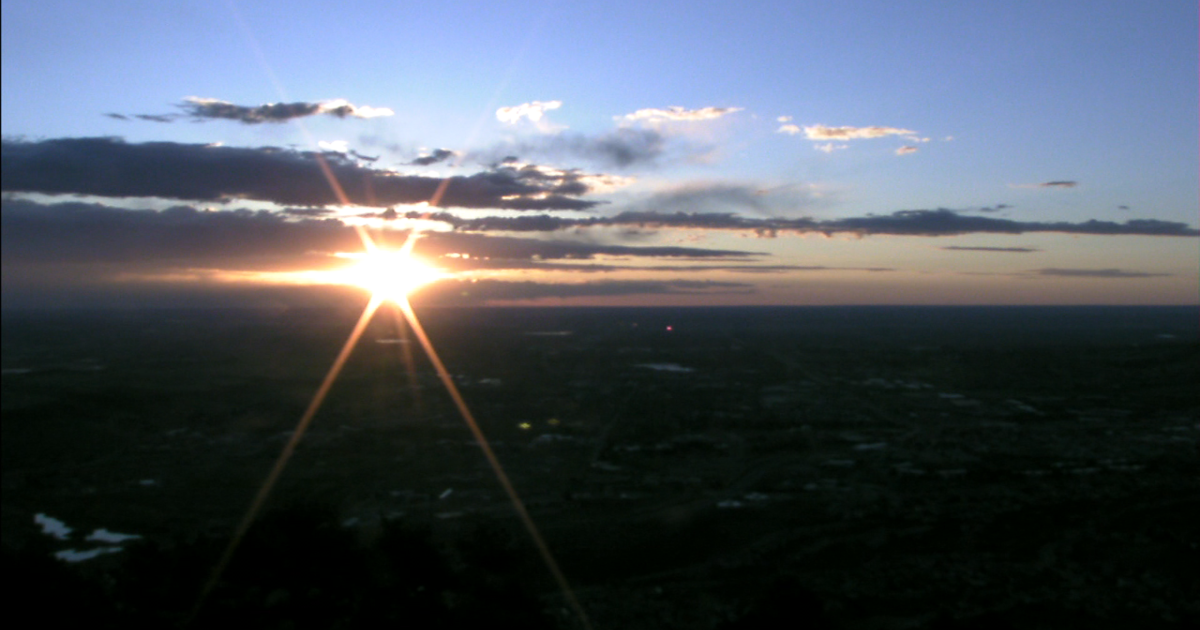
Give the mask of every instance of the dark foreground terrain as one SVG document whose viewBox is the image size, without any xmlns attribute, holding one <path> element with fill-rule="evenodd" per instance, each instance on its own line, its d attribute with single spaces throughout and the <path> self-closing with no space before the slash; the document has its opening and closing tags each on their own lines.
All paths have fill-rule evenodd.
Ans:
<svg viewBox="0 0 1200 630">
<path fill-rule="evenodd" d="M 1183 628 L 1200 622 L 1200 311 L 1188 308 L 509 309 L 422 311 L 423 322 L 596 628 Z M 3 536 L 5 577 L 22 585 L 5 597 L 9 609 L 101 627 L 184 626 L 209 573 L 351 328 L 357 312 L 154 311 L 3 314 Z M 281 479 L 266 511 L 191 625 L 286 627 L 580 627 L 430 366 L 391 317 L 381 313 L 364 337 Z M 67 552 L 105 552 L 85 561 Z M 112 531 L 142 537 L 115 542 Z"/>
</svg>

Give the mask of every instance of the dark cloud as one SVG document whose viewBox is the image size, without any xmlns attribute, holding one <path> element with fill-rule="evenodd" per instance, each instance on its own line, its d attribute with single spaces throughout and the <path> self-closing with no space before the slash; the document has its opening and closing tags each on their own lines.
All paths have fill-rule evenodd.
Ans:
<svg viewBox="0 0 1200 630">
<path fill-rule="evenodd" d="M 152 122 L 169 123 L 185 118 L 196 121 L 215 120 L 230 120 L 247 124 L 280 123 L 299 118 L 322 114 L 343 118 L 348 117 L 369 118 L 394 115 L 391 109 L 365 106 L 356 106 L 342 99 L 318 102 L 272 103 L 256 106 L 244 106 L 209 98 L 190 97 L 177 105 L 184 113 L 124 115 L 110 112 L 105 115 L 118 120 L 129 120 L 133 118 Z"/>
<path fill-rule="evenodd" d="M 940 249 L 955 251 L 972 251 L 995 252 L 1020 253 L 1029 253 L 1042 251 L 1040 249 L 1020 247 L 997 247 L 975 246 L 947 246 Z"/>
<path fill-rule="evenodd" d="M 440 148 L 435 150 L 429 155 L 419 157 L 413 160 L 410 164 L 423 166 L 437 163 L 446 160 L 455 155 L 455 151 Z"/>
<path fill-rule="evenodd" d="M 819 223 L 814 220 L 805 218 L 799 219 L 766 219 L 746 218 L 730 213 L 702 213 L 682 212 L 668 213 L 631 211 L 621 213 L 611 218 L 613 225 L 629 225 L 644 228 L 691 228 L 721 230 L 750 230 L 765 236 L 773 236 L 781 229 L 790 229 L 800 231 L 809 231 Z"/>
<path fill-rule="evenodd" d="M 132 117 L 142 120 L 152 122 L 167 123 L 172 122 L 178 117 L 170 114 L 137 114 Z"/>
<path fill-rule="evenodd" d="M 1122 270 L 1114 268 L 1106 269 L 1078 269 L 1044 268 L 1030 272 L 1040 276 L 1049 276 L 1083 278 L 1103 278 L 1124 279 L 1158 277 L 1167 277 L 1172 274 L 1152 273 Z"/>
<path fill-rule="evenodd" d="M 451 271 L 486 270 L 508 270 L 521 269 L 543 271 L 561 271 L 583 273 L 604 273 L 636 271 L 678 274 L 717 272 L 756 274 L 775 274 L 793 272 L 866 271 L 873 272 L 892 272 L 893 268 L 871 267 L 867 268 L 788 265 L 759 265 L 755 264 L 729 265 L 704 264 L 700 265 L 620 265 L 586 262 L 564 262 L 535 259 L 460 259 L 443 257 L 439 259 L 438 265 Z"/>
<path fill-rule="evenodd" d="M 1009 184 L 1009 188 L 1073 188 L 1077 186 L 1079 182 L 1072 180 L 1056 180 L 1037 183 L 1029 183 Z"/>
<path fill-rule="evenodd" d="M 325 114 L 340 118 L 353 117 L 366 118 L 392 115 L 392 111 L 383 108 L 357 107 L 343 100 L 316 102 L 273 103 L 257 106 L 243 106 L 215 99 L 199 98 L 191 97 L 179 105 L 187 116 L 197 120 L 214 119 L 232 120 L 246 124 L 275 123 L 285 122 L 293 119 L 321 114 Z"/>
<path fill-rule="evenodd" d="M 622 270 L 657 271 L 684 272 L 703 272 L 720 271 L 738 273 L 767 274 L 801 271 L 802 272 L 833 271 L 855 271 L 888 272 L 895 271 L 895 268 L 869 267 L 832 267 L 816 265 L 655 265 L 651 266 L 638 266 L 616 267 Z"/>
<path fill-rule="evenodd" d="M 345 304 L 356 292 L 334 287 L 273 287 L 252 275 L 256 272 L 331 268 L 341 265 L 330 254 L 341 251 L 361 251 L 362 245 L 354 229 L 334 218 L 295 218 L 296 213 L 240 210 L 205 211 L 183 206 L 161 210 L 134 210 L 81 202 L 42 204 L 29 200 L 8 198 L 0 201 L 0 255 L 5 307 L 209 306 L 295 304 Z M 757 253 L 680 247 L 643 247 L 455 233 L 426 235 L 417 244 L 417 253 L 440 260 L 438 264 L 453 270 L 490 269 L 567 270 L 599 257 L 745 260 Z M 447 282 L 448 288 L 436 285 L 428 290 L 454 304 L 466 290 L 474 301 L 615 295 L 749 292 L 749 284 L 673 279 L 664 281 L 605 282 L 563 285 L 531 282 Z M 376 234 L 377 243 L 396 245 L 407 235 L 402 230 Z M 442 256 L 469 253 L 469 259 Z M 660 271 L 678 273 L 664 265 Z"/>
<path fill-rule="evenodd" d="M 452 254 L 468 254 L 474 258 L 486 258 L 508 260 L 538 260 L 591 259 L 597 256 L 688 258 L 746 258 L 765 255 L 757 252 L 734 250 L 721 250 L 667 246 L 629 246 L 557 240 L 548 240 L 487 236 L 480 234 L 435 232 L 427 234 L 417 242 L 416 251 L 426 256 L 437 257 Z"/>
<path fill-rule="evenodd" d="M 525 232 L 550 232 L 575 227 L 584 227 L 597 224 L 603 219 L 595 218 L 581 219 L 567 218 L 543 214 L 512 217 L 487 216 L 467 219 L 447 212 L 437 212 L 427 213 L 411 211 L 402 216 L 408 219 L 424 219 L 446 223 L 461 231 L 468 232 L 506 231 Z"/>
<path fill-rule="evenodd" d="M 331 210 L 320 208 L 287 208 L 281 211 L 281 213 L 286 215 L 300 217 L 315 217 L 328 216 L 335 213 Z"/>
<path fill-rule="evenodd" d="M 1093 220 L 1078 223 L 1066 222 L 1025 222 L 985 217 L 969 217 L 947 209 L 907 210 L 894 212 L 890 215 L 837 219 L 818 222 L 815 228 L 806 230 L 829 233 L 850 232 L 864 235 L 873 234 L 944 236 L 974 233 L 999 233 L 1016 234 L 1036 232 L 1106 235 L 1199 236 L 1200 232 L 1183 223 L 1154 220 L 1132 220 L 1121 223 Z"/>
<path fill-rule="evenodd" d="M 630 226 L 654 228 L 691 228 L 737 230 L 781 229 L 787 219 L 750 219 L 739 217 L 731 213 L 690 213 L 678 212 L 669 214 L 652 212 L 628 211 L 609 217 L 570 218 L 548 215 L 534 215 L 515 217 L 491 217 L 464 218 L 448 212 L 439 212 L 427 214 L 412 212 L 407 213 L 407 218 L 423 218 L 446 223 L 461 231 L 474 232 L 499 231 L 552 231 L 584 227 L 615 226 Z M 817 225 L 814 221 L 808 220 L 810 224 Z"/>
<path fill-rule="evenodd" d="M 1130 210 L 1130 207 L 1126 205 L 1120 205 L 1119 204 L 1118 209 L 1127 211 Z"/>
<path fill-rule="evenodd" d="M 740 294 L 753 293 L 753 285 L 731 282 L 676 280 L 656 281 L 600 281 L 577 283 L 551 283 L 481 280 L 477 282 L 453 281 L 442 282 L 429 286 L 414 295 L 414 302 L 428 301 L 442 303 L 466 302 L 471 303 L 512 300 L 532 300 L 546 298 L 562 298 L 643 295 L 686 294 L 705 295 L 735 293 Z"/>
<path fill-rule="evenodd" d="M 176 207 L 161 211 L 121 209 L 99 204 L 67 203 L 45 205 L 25 200 L 4 200 L 0 205 L 0 256 L 5 263 L 61 263 L 140 262 L 156 260 L 206 259 L 219 266 L 237 258 L 274 257 L 297 258 L 313 252 L 357 251 L 361 243 L 353 229 L 334 219 L 286 219 L 282 214 L 244 210 L 220 211 L 202 211 L 188 207 Z"/>
<path fill-rule="evenodd" d="M 979 208 L 978 207 L 978 211 L 986 213 L 998 212 L 1013 207 L 1007 204 L 997 204 L 989 207 L 987 206 Z"/>
<path fill-rule="evenodd" d="M 124 209 L 98 204 L 73 202 L 44 205 L 32 201 L 7 199 L 0 203 L 0 254 L 5 264 L 44 263 L 66 264 L 171 262 L 183 260 L 214 269 L 245 269 L 244 259 L 277 259 L 283 267 L 295 266 L 299 259 L 316 254 L 361 250 L 361 241 L 353 229 L 337 219 L 293 218 L 297 211 L 275 213 L 263 211 L 238 210 L 204 211 L 182 205 L 161 211 Z M 644 247 L 558 240 L 544 240 L 462 233 L 427 233 L 416 245 L 419 254 L 434 258 L 454 254 L 470 256 L 463 268 L 489 267 L 484 261 L 508 261 L 489 265 L 496 268 L 530 267 L 529 262 L 565 260 L 591 260 L 598 256 L 694 259 L 746 259 L 763 255 L 755 252 L 678 247 Z M 407 233 L 390 231 L 379 239 L 397 242 Z"/>
<path fill-rule="evenodd" d="M 504 144 L 478 153 L 474 157 L 485 162 L 500 162 L 517 159 L 513 155 L 543 159 L 579 158 L 606 166 L 624 168 L 653 162 L 664 154 L 666 142 L 663 134 L 651 129 L 619 128 L 597 136 L 568 133 L 538 136 Z"/>
<path fill-rule="evenodd" d="M 773 236 L 780 232 L 833 234 L 838 233 L 928 236 L 948 236 L 978 233 L 1018 234 L 1040 232 L 1103 235 L 1131 235 L 1200 237 L 1200 231 L 1184 223 L 1145 219 L 1128 220 L 1122 223 L 1094 220 L 1076 223 L 1068 222 L 1026 222 L 979 216 L 970 216 L 948 209 L 930 210 L 904 210 L 885 215 L 821 220 L 810 218 L 744 218 L 731 213 L 691 213 L 625 212 L 609 217 L 570 218 L 539 216 L 509 218 L 497 217 L 466 219 L 447 213 L 434 213 L 427 218 L 445 222 L 462 231 L 549 231 L 580 227 L 613 226 L 634 226 L 646 228 L 685 228 L 752 231 L 765 236 Z"/>
<path fill-rule="evenodd" d="M 172 199 L 211 201 L 242 198 L 274 202 L 283 205 L 316 206 L 341 204 L 323 172 L 322 161 L 339 183 L 350 204 L 379 207 L 429 201 L 441 185 L 445 186 L 440 206 L 524 210 L 583 210 L 599 203 L 575 198 L 589 191 L 581 173 L 572 170 L 555 175 L 535 168 L 502 166 L 467 176 L 440 178 L 406 175 L 365 167 L 340 154 L 291 151 L 268 147 L 243 148 L 162 142 L 132 144 L 113 138 L 68 138 L 30 142 L 4 140 L 0 152 L 0 182 L 5 192 L 37 192 L 51 194 L 83 194 L 112 197 L 158 197 Z"/>
<path fill-rule="evenodd" d="M 251 275 L 233 284 L 225 274 L 329 268 L 341 266 L 330 254 L 341 251 L 361 251 L 362 245 L 354 229 L 333 218 L 294 218 L 295 213 L 240 210 L 205 211 L 181 206 L 160 211 L 123 209 L 94 203 L 73 202 L 44 205 L 30 200 L 9 198 L 0 202 L 0 255 L 5 306 L 247 305 L 275 303 L 318 303 L 327 299 L 312 290 L 272 288 Z M 416 245 L 418 254 L 440 260 L 438 264 L 453 270 L 488 269 L 567 270 L 599 256 L 739 260 L 758 255 L 752 252 L 676 247 L 637 247 L 565 241 L 546 241 L 474 234 L 428 234 Z M 449 283 L 460 288 L 449 293 L 452 298 L 464 289 L 482 291 L 484 299 L 532 299 L 536 297 L 746 291 L 748 284 L 672 280 L 625 283 L 616 281 L 567 286 L 557 291 L 555 283 Z M 396 245 L 406 236 L 404 231 L 376 234 L 377 243 Z M 469 253 L 469 259 L 442 256 Z"/>
</svg>

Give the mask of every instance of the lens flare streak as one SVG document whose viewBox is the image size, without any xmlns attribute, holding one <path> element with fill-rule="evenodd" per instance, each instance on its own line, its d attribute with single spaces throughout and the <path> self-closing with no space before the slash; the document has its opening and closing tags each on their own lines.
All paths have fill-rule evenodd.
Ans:
<svg viewBox="0 0 1200 630">
<path fill-rule="evenodd" d="M 394 287 L 373 285 L 372 296 L 320 386 L 240 523 L 202 591 L 192 612 L 193 620 L 227 567 L 241 541 L 257 517 L 299 443 L 366 328 L 382 304 L 387 300 L 395 304 L 403 318 L 397 317 L 397 324 L 406 322 L 432 364 L 436 373 L 480 448 L 567 603 L 585 630 L 593 627 L 526 507 L 494 452 L 408 301 L 406 293 L 417 286 Z M 416 231 L 409 232 L 399 250 L 388 252 L 380 250 L 367 231 L 360 227 L 359 232 L 367 255 L 377 267 L 389 260 L 396 263 L 393 273 L 412 268 L 411 254 L 419 235 Z M 405 357 L 411 378 L 414 374 L 411 353 Z M 375 269 L 376 274 L 388 271 Z"/>
<path fill-rule="evenodd" d="M 194 618 L 226 569 L 241 541 L 255 520 L 303 436 L 370 321 L 382 302 L 382 298 L 373 295 L 310 403 L 246 513 L 237 527 L 235 532 L 204 587 L 192 612 Z"/>
<path fill-rule="evenodd" d="M 531 538 L 548 570 L 549 570 L 567 602 L 585 629 L 591 630 L 590 621 L 562 572 L 540 532 L 476 421 L 450 374 L 445 367 L 407 299 L 395 301 L 435 369 L 438 376 L 473 435 Z"/>
<path fill-rule="evenodd" d="M 366 328 L 383 302 L 389 300 L 396 304 L 433 365 L 439 377 L 480 447 L 568 604 L 585 630 L 591 630 L 591 623 L 510 480 L 475 420 L 473 415 L 422 327 L 406 297 L 417 285 L 381 292 L 372 287 L 372 296 L 286 445 L 262 485 L 201 592 L 190 616 L 188 625 L 196 618 L 209 594 L 214 589 L 241 541 L 257 517 L 296 448 Z M 261 65 L 282 97 L 284 92 L 250 30 L 231 0 L 228 6 Z M 347 206 L 352 205 L 332 169 L 318 152 L 317 161 L 324 177 L 341 204 Z M 355 223 L 354 228 L 362 243 L 366 256 L 376 256 L 382 252 L 364 226 Z M 406 235 L 403 245 L 396 253 L 401 261 L 409 261 L 420 232 L 415 228 Z M 444 178 L 427 204 L 430 210 L 439 206 L 451 179 Z M 545 13 L 518 56 L 519 61 L 545 17 Z M 304 125 L 299 123 L 299 127 L 311 144 L 316 144 Z M 414 374 L 409 362 L 410 378 Z M 500 88 L 508 81 L 506 76 Z"/>
</svg>

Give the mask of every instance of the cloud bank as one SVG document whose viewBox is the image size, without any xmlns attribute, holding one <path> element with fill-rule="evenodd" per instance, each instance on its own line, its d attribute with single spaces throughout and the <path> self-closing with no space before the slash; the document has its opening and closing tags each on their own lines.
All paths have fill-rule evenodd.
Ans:
<svg viewBox="0 0 1200 630">
<path fill-rule="evenodd" d="M 124 209 L 100 204 L 72 202 L 45 205 L 33 201 L 8 199 L 0 203 L 0 253 L 5 263 L 35 263 L 142 262 L 159 260 L 204 259 L 219 269 L 237 259 L 272 258 L 296 259 L 313 254 L 328 255 L 340 251 L 359 251 L 363 247 L 354 229 L 336 218 L 295 217 L 295 213 L 240 210 L 205 211 L 183 205 L 161 211 Z M 522 238 L 466 233 L 432 233 L 420 238 L 415 249 L 423 255 L 434 257 L 449 256 L 511 261 L 590 260 L 599 256 L 689 259 L 750 259 L 762 256 L 759 252 L 667 246 L 633 246 L 580 241 Z M 399 240 L 406 232 L 392 233 Z"/>
<path fill-rule="evenodd" d="M 519 169 L 501 165 L 472 175 L 441 178 L 410 175 L 365 167 L 342 155 L 283 150 L 269 147 L 243 148 L 161 142 L 135 144 L 112 138 L 64 138 L 37 142 L 5 141 L 0 146 L 0 185 L 5 192 L 33 192 L 49 194 L 80 194 L 113 197 L 158 197 L 170 199 L 209 201 L 249 199 L 299 206 L 323 206 L 343 203 L 325 175 L 333 175 L 350 204 L 376 207 L 427 202 L 442 188 L 441 206 L 525 210 L 583 210 L 599 203 L 577 198 L 589 191 L 582 172 L 560 170 L 556 176 L 537 169 Z"/>
<path fill-rule="evenodd" d="M 289 219 L 282 213 L 242 210 L 208 212 L 185 206 L 174 207 L 163 211 L 123 209 L 99 204 L 72 202 L 46 205 L 26 200 L 4 200 L 0 206 L 0 255 L 6 264 L 20 262 L 86 263 L 95 262 L 138 262 L 173 259 L 209 259 L 217 262 L 256 257 L 300 257 L 312 252 L 356 251 L 361 248 L 361 242 L 353 229 L 338 220 L 313 218 Z"/>
<path fill-rule="evenodd" d="M 444 222 L 462 231 L 550 231 L 581 227 L 610 226 L 752 231 L 765 236 L 772 236 L 782 232 L 803 233 L 874 235 L 949 236 L 979 233 L 1017 234 L 1041 232 L 1100 235 L 1131 235 L 1193 237 L 1200 236 L 1200 231 L 1184 223 L 1145 219 L 1128 220 L 1122 223 L 1094 220 L 1079 222 L 1025 222 L 981 216 L 968 216 L 952 210 L 942 208 L 930 210 L 904 210 L 885 215 L 820 220 L 811 218 L 748 218 L 729 213 L 701 213 L 681 212 L 669 213 L 628 211 L 610 217 L 570 218 L 548 216 L 463 218 L 447 213 L 429 214 L 430 219 Z"/>
</svg>

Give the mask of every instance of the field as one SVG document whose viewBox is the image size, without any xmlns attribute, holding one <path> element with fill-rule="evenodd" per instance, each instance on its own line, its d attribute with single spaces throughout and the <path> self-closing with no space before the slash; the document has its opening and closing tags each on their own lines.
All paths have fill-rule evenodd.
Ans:
<svg viewBox="0 0 1200 630">
<path fill-rule="evenodd" d="M 908 308 L 548 309 L 433 310 L 421 312 L 425 326 L 595 628 L 750 628 L 796 624 L 833 628 L 1182 627 L 1200 622 L 1200 335 L 1196 308 Z M 353 325 L 355 311 L 5 312 L 3 320 L 3 535 L 6 573 L 27 583 L 21 602 L 78 600 L 101 626 L 182 624 L 206 577 Z M 344 627 L 417 619 L 458 626 L 509 616 L 527 625 L 579 628 L 486 461 L 419 348 L 386 312 L 367 331 L 273 493 L 266 515 L 197 619 L 218 625 L 225 615 L 251 616 L 267 627 Z M 73 563 L 50 562 L 53 552 L 104 547 L 83 537 L 99 528 L 142 536 L 96 558 Z M 41 513 L 75 529 L 66 541 L 48 537 L 34 521 Z"/>
</svg>

